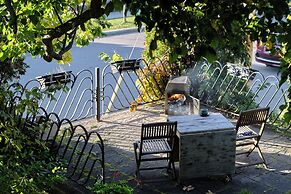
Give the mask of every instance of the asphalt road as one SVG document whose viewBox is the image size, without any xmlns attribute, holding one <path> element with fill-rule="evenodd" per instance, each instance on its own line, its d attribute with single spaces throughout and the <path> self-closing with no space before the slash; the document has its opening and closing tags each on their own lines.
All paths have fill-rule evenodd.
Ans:
<svg viewBox="0 0 291 194">
<path fill-rule="evenodd" d="M 81 48 L 74 46 L 71 51 L 72 53 L 72 61 L 67 65 L 60 65 L 55 61 L 49 63 L 45 61 L 39 57 L 33 58 L 27 54 L 25 60 L 26 63 L 31 67 L 27 69 L 26 74 L 20 78 L 20 82 L 25 83 L 30 80 L 38 76 L 65 71 L 72 71 L 75 73 L 83 69 L 92 69 L 96 67 L 102 68 L 107 64 L 99 58 L 99 53 L 104 52 L 111 56 L 115 52 L 121 55 L 124 59 L 131 58 L 140 58 L 144 47 L 145 33 L 140 33 L 136 32 L 138 33 L 134 33 L 123 35 L 110 36 L 96 39 L 93 43 L 92 41 L 89 46 L 85 46 Z"/>
</svg>

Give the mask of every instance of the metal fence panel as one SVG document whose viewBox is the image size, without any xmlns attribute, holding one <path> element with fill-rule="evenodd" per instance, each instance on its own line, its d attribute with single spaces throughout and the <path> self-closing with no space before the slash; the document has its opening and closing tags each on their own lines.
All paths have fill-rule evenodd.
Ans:
<svg viewBox="0 0 291 194">
<path fill-rule="evenodd" d="M 192 68 L 188 69 L 186 73 L 194 84 L 194 88 L 193 95 L 206 104 L 214 107 L 223 109 L 230 112 L 236 113 L 253 108 L 264 107 L 270 106 L 269 123 L 283 129 L 290 129 L 290 123 L 286 123 L 279 117 L 284 113 L 278 108 L 287 101 L 288 89 L 288 85 L 279 85 L 279 79 L 275 76 L 265 76 L 259 72 L 244 68 L 237 68 L 227 65 L 223 66 L 218 61 L 211 64 L 205 59 L 197 64 Z"/>
<path fill-rule="evenodd" d="M 90 70 L 82 70 L 75 75 L 71 72 L 66 73 L 69 75 L 66 81 L 60 80 L 56 80 L 55 74 L 43 76 L 32 80 L 25 84 L 24 88 L 26 89 L 41 88 L 42 93 L 43 92 L 54 89 L 53 93 L 49 96 L 45 96 L 39 103 L 39 107 L 44 107 L 47 112 L 54 112 L 62 119 L 66 118 L 72 121 L 79 120 L 85 118 L 91 117 L 97 114 L 98 107 L 95 100 L 96 100 L 97 93 L 96 87 L 98 78 L 98 74 L 93 72 Z"/>
</svg>

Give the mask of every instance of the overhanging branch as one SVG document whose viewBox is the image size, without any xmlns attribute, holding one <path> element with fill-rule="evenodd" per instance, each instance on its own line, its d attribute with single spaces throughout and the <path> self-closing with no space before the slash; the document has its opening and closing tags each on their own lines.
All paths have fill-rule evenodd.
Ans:
<svg viewBox="0 0 291 194">
<path fill-rule="evenodd" d="M 101 1 L 97 0 L 91 0 L 90 7 L 89 9 L 74 18 L 73 18 L 62 24 L 48 31 L 48 34 L 43 37 L 42 42 L 44 43 L 46 52 L 44 58 L 45 60 L 49 62 L 53 60 L 54 59 L 58 60 L 62 60 L 63 50 L 58 53 L 54 50 L 53 44 L 53 40 L 61 37 L 65 34 L 70 31 L 75 30 L 81 25 L 82 25 L 92 18 L 96 18 L 96 19 L 104 15 L 104 8 L 102 8 L 102 4 Z M 66 50 L 67 50 L 71 49 L 72 45 L 73 44 L 68 44 L 70 45 L 66 46 Z"/>
</svg>

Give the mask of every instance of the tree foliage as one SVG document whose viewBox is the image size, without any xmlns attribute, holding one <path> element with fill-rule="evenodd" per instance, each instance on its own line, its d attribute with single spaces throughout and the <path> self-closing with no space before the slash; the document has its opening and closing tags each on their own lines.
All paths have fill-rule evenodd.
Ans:
<svg viewBox="0 0 291 194">
<path fill-rule="evenodd" d="M 19 57 L 18 58 L 10 59 L 5 59 L 4 61 L 0 61 L 0 70 L 1 68 L 0 75 L 0 83 L 3 83 L 8 81 L 12 79 L 13 78 L 19 78 L 21 74 L 22 75 L 25 74 L 26 70 L 26 68 L 29 66 L 24 63 L 23 58 Z"/>
<path fill-rule="evenodd" d="M 102 28 L 106 26 L 106 23 L 103 18 L 104 15 L 108 15 L 116 7 L 120 7 L 121 10 L 123 4 L 118 0 L 108 2 L 105 0 L 49 0 L 45 1 L 27 0 L 19 0 L 15 1 L 11 0 L 1 0 L 0 7 L 0 17 L 1 43 L 0 60 L 3 61 L 7 59 L 11 59 L 16 57 L 20 57 L 27 52 L 34 56 L 40 54 L 45 60 L 50 62 L 54 59 L 58 60 L 62 60 L 64 54 L 70 50 L 75 40 L 78 45 L 87 45 L 95 36 L 100 36 L 102 32 Z"/>
<path fill-rule="evenodd" d="M 142 1 L 133 1 L 131 4 L 131 12 L 136 15 L 136 22 L 139 27 L 144 23 L 147 31 L 155 32 L 154 37 L 148 46 L 149 52 L 156 49 L 159 41 L 163 42 L 170 47 L 170 59 L 173 61 L 191 57 L 198 61 L 203 56 L 207 58 L 210 62 L 217 59 L 218 56 L 223 56 L 227 55 L 227 59 L 236 58 L 240 58 L 240 61 L 247 61 L 251 41 L 259 40 L 264 43 L 275 52 L 275 44 L 279 42 L 282 46 L 278 54 L 282 57 L 281 72 L 281 84 L 287 81 L 290 85 L 291 79 L 291 16 L 288 4 L 288 0 L 236 0 L 232 1 L 226 0 L 217 0 L 213 1 L 203 0 L 196 1 L 186 0 L 178 0 L 174 1 L 160 0 L 157 1 L 146 0 Z M 287 121 L 291 121 L 291 87 L 289 87 L 289 92 L 287 102 L 282 108 L 286 111 L 284 116 Z"/>
<path fill-rule="evenodd" d="M 137 0 L 50 0 L 43 1 L 37 0 L 0 0 L 0 63 L 7 61 L 15 62 L 27 52 L 34 56 L 41 55 L 46 61 L 70 59 L 68 52 L 75 41 L 77 45 L 87 45 L 93 38 L 102 34 L 102 28 L 107 25 L 103 17 L 107 15 L 114 10 L 121 10 L 124 3 L 128 5 L 132 14 L 136 16 L 136 23 L 139 28 L 145 23 L 147 31 L 155 32 L 153 40 L 149 43 L 149 49 L 154 51 L 157 47 L 157 41 L 162 41 L 170 46 L 171 61 L 191 56 L 198 60 L 202 56 L 206 57 L 211 61 L 216 60 L 217 56 L 238 57 L 242 62 L 247 59 L 250 41 L 259 40 L 273 48 L 277 39 L 282 45 L 280 52 L 282 59 L 281 71 L 282 75 L 281 83 L 291 80 L 291 67 L 290 63 L 291 53 L 291 37 L 290 30 L 291 18 L 287 0 L 210 0 L 145 0 L 141 1 Z M 290 121 L 291 110 L 290 105 L 291 92 L 289 87 L 289 100 L 285 109 L 290 114 L 286 114 Z M 19 71 L 16 73 L 24 73 Z"/>
</svg>

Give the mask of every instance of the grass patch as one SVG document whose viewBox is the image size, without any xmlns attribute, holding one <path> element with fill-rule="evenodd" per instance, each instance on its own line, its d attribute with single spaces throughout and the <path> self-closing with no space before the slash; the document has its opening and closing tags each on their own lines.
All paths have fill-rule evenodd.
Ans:
<svg viewBox="0 0 291 194">
<path fill-rule="evenodd" d="M 253 194 L 251 192 L 246 189 L 242 189 L 238 194 Z"/>
<path fill-rule="evenodd" d="M 123 23 L 123 18 L 118 18 L 107 20 L 112 26 L 108 28 L 105 28 L 104 31 L 114 30 L 118 29 L 127 28 L 137 27 L 136 26 L 134 23 L 134 18 L 136 17 L 132 16 L 128 16 L 126 20 L 128 21 L 125 23 Z"/>
</svg>

